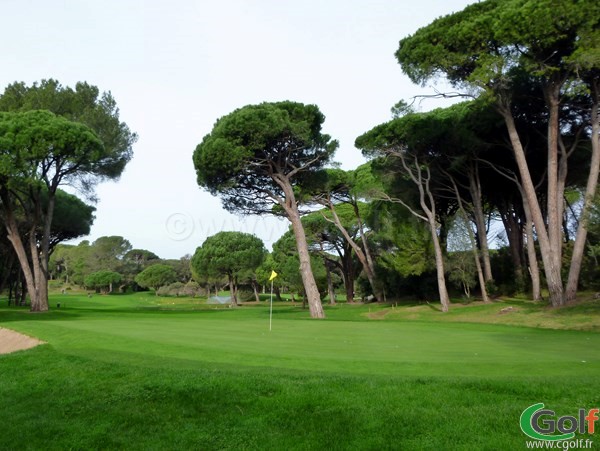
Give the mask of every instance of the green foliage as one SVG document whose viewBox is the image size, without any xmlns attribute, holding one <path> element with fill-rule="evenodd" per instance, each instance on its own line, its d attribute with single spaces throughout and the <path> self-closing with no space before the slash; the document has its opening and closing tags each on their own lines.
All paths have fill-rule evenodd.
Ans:
<svg viewBox="0 0 600 451">
<path fill-rule="evenodd" d="M 132 156 L 132 146 L 137 139 L 137 135 L 129 130 L 127 125 L 119 120 L 119 110 L 110 92 L 99 93 L 98 88 L 85 82 L 78 82 L 74 89 L 62 86 L 57 80 L 48 79 L 28 86 L 24 83 L 14 83 L 8 86 L 0 97 L 0 111 L 21 112 L 36 110 L 47 110 L 70 121 L 78 122 L 90 128 L 102 143 L 102 150 L 88 162 L 81 161 L 91 167 L 87 174 L 103 178 L 114 178 L 119 176 Z"/>
<path fill-rule="evenodd" d="M 196 170 L 198 184 L 213 194 L 221 196 L 225 208 L 234 212 L 273 213 L 272 206 L 278 202 L 275 198 L 285 199 L 290 197 L 273 178 L 273 174 L 291 179 L 298 185 L 311 173 L 321 168 L 329 161 L 338 145 L 329 135 L 320 133 L 325 118 L 316 106 L 286 101 L 245 106 L 219 119 L 211 131 L 196 148 L 193 159 Z"/>
<path fill-rule="evenodd" d="M 394 119 L 401 117 L 407 114 L 413 113 L 416 111 L 413 105 L 408 103 L 404 100 L 399 100 L 391 109 L 391 114 Z"/>
<path fill-rule="evenodd" d="M 314 173 L 306 182 L 302 189 L 302 193 L 305 197 L 316 196 L 317 199 L 330 199 L 335 203 L 345 203 L 356 204 L 358 200 L 380 195 L 383 188 L 380 180 L 373 172 L 372 162 L 368 162 L 358 167 L 354 170 L 347 171 L 337 168 L 328 168 Z"/>
<path fill-rule="evenodd" d="M 84 285 L 85 276 L 103 270 L 109 270 L 122 275 L 121 286 L 135 290 L 139 288 L 135 281 L 135 277 L 150 265 L 158 263 L 168 264 L 175 270 L 177 279 L 182 282 L 189 280 L 189 276 L 185 277 L 189 272 L 189 261 L 184 259 L 180 260 L 166 261 L 161 260 L 157 255 L 150 251 L 142 249 L 131 249 L 131 243 L 126 239 L 120 236 L 106 236 L 97 238 L 92 244 L 85 240 L 76 246 L 58 244 L 51 256 L 49 268 L 54 277 L 76 285 Z M 185 266 L 185 275 L 181 275 L 178 269 Z"/>
<path fill-rule="evenodd" d="M 457 251 L 448 254 L 445 264 L 445 266 L 448 276 L 448 280 L 452 282 L 458 288 L 462 289 L 466 297 L 470 299 L 471 291 L 477 282 L 476 273 L 476 268 L 472 252 L 468 251 Z"/>
<path fill-rule="evenodd" d="M 128 240 L 120 236 L 105 236 L 99 238 L 93 242 L 91 251 L 92 253 L 90 262 L 92 267 L 101 268 L 115 269 L 119 267 L 125 255 L 131 250 L 132 246 Z"/>
<path fill-rule="evenodd" d="M 126 283 L 134 289 L 137 289 L 134 279 L 136 275 L 152 264 L 161 262 L 160 258 L 151 251 L 143 249 L 132 249 L 128 251 L 123 255 L 122 253 L 123 249 L 118 249 L 119 255 L 114 255 L 114 263 L 119 269 L 119 270 L 124 276 Z M 131 246 L 125 246 L 126 249 Z"/>
<path fill-rule="evenodd" d="M 187 254 L 179 259 L 174 259 L 162 260 L 161 262 L 168 265 L 172 267 L 175 272 L 177 276 L 177 281 L 184 283 L 188 282 L 192 279 L 191 256 Z"/>
<path fill-rule="evenodd" d="M 403 277 L 414 276 L 420 275 L 435 268 L 434 261 L 433 247 L 429 232 L 423 224 L 415 223 L 411 221 L 392 225 L 388 224 L 385 228 L 380 229 L 376 238 L 378 240 L 381 251 L 380 254 L 380 264 L 385 267 L 395 271 Z"/>
<path fill-rule="evenodd" d="M 577 69 L 596 70 L 600 67 L 598 20 L 600 16 L 600 7 L 597 2 L 586 0 L 576 2 L 548 0 L 489 0 L 467 6 L 464 10 L 440 18 L 409 36 L 401 40 L 396 56 L 404 72 L 416 83 L 423 83 L 439 75 L 445 76 L 454 84 L 459 86 L 465 82 L 498 93 L 511 88 L 511 84 L 522 71 L 537 77 L 550 77 L 560 72 L 573 74 Z"/>
<path fill-rule="evenodd" d="M 51 245 L 55 245 L 61 242 L 90 234 L 91 227 L 95 218 L 94 213 L 96 208 L 85 203 L 74 195 L 65 192 L 61 190 L 57 190 L 56 197 L 56 202 L 51 227 Z"/>
<path fill-rule="evenodd" d="M 95 272 L 86 276 L 84 280 L 84 284 L 86 287 L 98 290 L 102 290 L 103 292 L 112 291 L 111 289 L 113 285 L 118 283 L 122 280 L 122 276 L 114 271 L 104 270 L 102 271 Z"/>
<path fill-rule="evenodd" d="M 220 232 L 208 238 L 196 251 L 191 260 L 191 265 L 194 276 L 198 281 L 213 280 L 225 275 L 233 277 L 238 277 L 248 273 L 253 273 L 262 263 L 266 252 L 262 240 L 253 235 L 241 232 Z"/>
<path fill-rule="evenodd" d="M 263 261 L 255 270 L 255 275 L 257 283 L 264 286 L 270 283 L 269 280 L 272 274 L 272 271 L 276 269 L 276 263 L 273 257 L 272 253 L 267 252 Z M 274 285 L 279 286 L 279 283 L 282 279 L 278 277 L 274 279 Z"/>
<path fill-rule="evenodd" d="M 91 267 L 91 247 L 89 242 L 84 240 L 78 246 L 61 244 L 56 246 L 50 258 L 49 265 L 50 271 L 55 273 L 58 277 L 62 277 L 65 282 L 69 282 L 80 285 L 84 285 L 84 280 L 85 276 L 95 271 Z"/>
<path fill-rule="evenodd" d="M 142 249 L 130 249 L 123 257 L 123 259 L 131 262 L 139 266 L 143 266 L 147 264 L 152 261 L 161 259 L 157 255 L 152 252 L 148 250 Z"/>
<path fill-rule="evenodd" d="M 49 190 L 56 190 L 59 184 L 77 182 L 78 178 L 84 175 L 88 177 L 98 171 L 102 171 L 102 167 L 105 162 L 104 146 L 91 129 L 82 124 L 73 122 L 47 111 L 29 111 L 16 113 L 0 113 L 0 182 L 15 190 L 23 185 L 32 186 L 44 182 Z"/>
<path fill-rule="evenodd" d="M 177 275 L 171 266 L 163 264 L 153 264 L 145 269 L 135 277 L 135 282 L 142 287 L 151 288 L 157 292 L 160 287 L 167 285 L 176 281 Z"/>
</svg>

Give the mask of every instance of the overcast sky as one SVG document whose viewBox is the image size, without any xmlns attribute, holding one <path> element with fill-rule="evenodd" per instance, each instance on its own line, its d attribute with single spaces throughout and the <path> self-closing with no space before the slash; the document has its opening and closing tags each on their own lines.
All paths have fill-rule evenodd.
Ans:
<svg viewBox="0 0 600 451">
<path fill-rule="evenodd" d="M 344 169 L 353 169 L 364 161 L 353 140 L 376 125 L 390 119 L 390 107 L 399 100 L 434 91 L 432 87 L 421 88 L 412 84 L 402 72 L 394 57 L 399 40 L 438 17 L 462 9 L 473 0 L 269 0 L 171 1 L 113 0 L 0 0 L 0 89 L 15 81 L 32 82 L 51 77 L 70 87 L 83 80 L 113 94 L 120 109 L 121 117 L 139 136 L 132 159 L 119 181 L 99 185 L 96 218 L 89 240 L 108 235 L 120 235 L 130 240 L 134 247 L 148 249 L 165 258 L 177 258 L 192 252 L 210 235 L 225 229 L 256 233 L 269 247 L 289 226 L 284 220 L 261 217 L 240 217 L 224 212 L 218 199 L 201 190 L 196 183 L 191 154 L 204 135 L 210 132 L 216 119 L 241 106 L 268 101 L 289 100 L 317 104 L 326 117 L 323 130 L 341 143 L 336 158 Z M 432 100 L 420 105 L 424 111 L 440 105 Z"/>
</svg>

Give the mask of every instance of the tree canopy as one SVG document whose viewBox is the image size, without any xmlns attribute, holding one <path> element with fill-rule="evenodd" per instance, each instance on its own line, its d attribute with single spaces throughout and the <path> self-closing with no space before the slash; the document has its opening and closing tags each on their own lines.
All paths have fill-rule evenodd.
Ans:
<svg viewBox="0 0 600 451">
<path fill-rule="evenodd" d="M 283 209 L 287 207 L 286 202 L 291 202 L 287 186 L 282 185 L 286 178 L 290 185 L 300 185 L 307 175 L 328 163 L 337 147 L 337 141 L 333 141 L 330 136 L 322 133 L 321 128 L 325 118 L 316 106 L 287 101 L 245 106 L 219 119 L 211 131 L 196 148 L 193 157 L 199 185 L 220 196 L 227 210 L 240 213 L 273 213 L 273 204 L 282 204 Z"/>
<path fill-rule="evenodd" d="M 312 272 L 306 237 L 300 219 L 299 205 L 303 203 L 300 188 L 313 174 L 329 162 L 339 144 L 321 131 L 324 117 L 317 106 L 285 101 L 245 106 L 219 119 L 211 131 L 196 148 L 193 157 L 198 184 L 213 194 L 220 196 L 226 209 L 232 212 L 258 214 L 265 213 L 282 214 L 290 220 L 295 236 L 300 263 L 300 270 L 312 317 L 323 318 L 324 314 L 318 290 Z"/>
<path fill-rule="evenodd" d="M 0 111 L 13 112 L 24 112 L 38 110 L 46 110 L 68 120 L 86 125 L 94 132 L 103 145 L 103 154 L 95 162 L 90 175 L 112 179 L 119 176 L 133 156 L 132 146 L 137 140 L 137 136 L 119 117 L 119 110 L 115 100 L 110 92 L 101 93 L 97 87 L 84 82 L 78 82 L 74 88 L 62 86 L 57 80 L 49 79 L 37 82 L 29 86 L 22 82 L 16 82 L 6 87 L 0 98 Z M 80 184 L 80 188 L 90 188 Z"/>
<path fill-rule="evenodd" d="M 122 277 L 119 273 L 112 271 L 104 270 L 92 273 L 85 277 L 84 284 L 86 287 L 98 290 L 103 292 L 108 293 L 112 292 L 113 288 L 113 284 L 119 283 L 122 279 Z"/>
<path fill-rule="evenodd" d="M 232 232 L 224 231 L 207 238 L 205 242 L 197 249 L 191 260 L 191 267 L 196 277 L 207 280 L 227 276 L 229 280 L 232 304 L 237 305 L 237 281 L 249 273 L 253 273 L 262 263 L 265 258 L 266 252 L 262 240 L 253 235 L 241 232 Z"/>
<path fill-rule="evenodd" d="M 160 287 L 167 285 L 176 281 L 177 277 L 175 270 L 171 266 L 164 264 L 158 263 L 147 267 L 135 277 L 135 282 L 142 287 L 152 288 L 156 293 Z"/>
</svg>

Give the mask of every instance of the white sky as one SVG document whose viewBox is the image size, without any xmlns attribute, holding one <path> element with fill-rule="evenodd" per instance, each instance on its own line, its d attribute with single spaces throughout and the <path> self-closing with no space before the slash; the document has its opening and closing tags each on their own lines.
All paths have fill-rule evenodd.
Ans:
<svg viewBox="0 0 600 451">
<path fill-rule="evenodd" d="M 177 258 L 196 249 L 206 237 L 222 230 L 238 230 L 257 234 L 269 247 L 289 227 L 286 221 L 263 217 L 239 217 L 225 213 L 218 198 L 200 190 L 196 183 L 191 154 L 204 135 L 210 132 L 216 119 L 241 106 L 268 101 L 290 100 L 317 104 L 326 117 L 324 131 L 341 142 L 336 158 L 344 169 L 353 169 L 365 160 L 353 145 L 356 137 L 390 118 L 390 107 L 399 100 L 434 90 L 413 85 L 402 72 L 394 57 L 399 40 L 442 15 L 462 9 L 474 0 L 273 0 L 167 1 L 117 0 L 0 0 L 0 90 L 15 81 L 32 82 L 51 77 L 70 87 L 83 80 L 113 94 L 121 111 L 121 117 L 139 136 L 133 159 L 118 182 L 99 185 L 96 221 L 89 239 L 118 234 L 130 240 L 134 247 L 148 249 L 165 258 Z M 420 106 L 425 111 L 440 105 L 429 100 Z"/>
</svg>

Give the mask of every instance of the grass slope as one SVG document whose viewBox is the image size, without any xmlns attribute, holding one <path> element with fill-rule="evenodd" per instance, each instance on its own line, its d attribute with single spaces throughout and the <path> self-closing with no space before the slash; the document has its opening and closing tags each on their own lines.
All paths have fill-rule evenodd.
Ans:
<svg viewBox="0 0 600 451">
<path fill-rule="evenodd" d="M 190 299 L 162 299 L 144 294 L 102 297 L 54 296 L 51 303 L 60 302 L 62 308 L 40 316 L 12 308 L 0 308 L 0 325 L 37 337 L 49 343 L 34 350 L 0 356 L 0 405 L 4 418 L 0 449 L 452 449 L 523 449 L 526 438 L 517 426 L 520 413 L 528 406 L 541 401 L 560 415 L 575 414 L 579 408 L 599 407 L 597 376 L 600 369 L 600 334 L 594 331 L 555 330 L 468 322 L 475 317 L 496 315 L 497 305 L 461 308 L 461 313 L 445 317 L 426 306 L 389 309 L 377 306 L 340 306 L 327 308 L 327 321 L 310 321 L 307 312 L 285 303 L 275 306 L 272 333 L 268 329 L 268 306 L 244 306 L 238 309 L 215 308 Z"/>
</svg>

